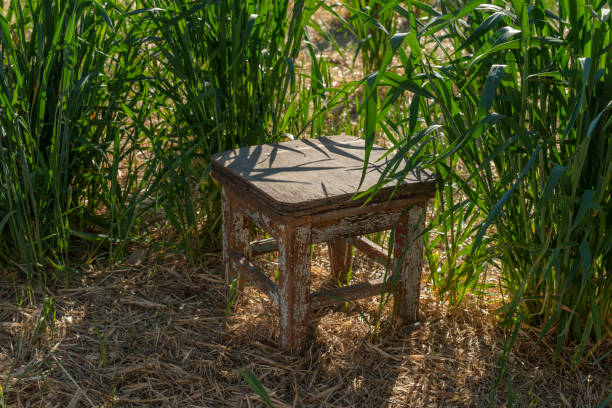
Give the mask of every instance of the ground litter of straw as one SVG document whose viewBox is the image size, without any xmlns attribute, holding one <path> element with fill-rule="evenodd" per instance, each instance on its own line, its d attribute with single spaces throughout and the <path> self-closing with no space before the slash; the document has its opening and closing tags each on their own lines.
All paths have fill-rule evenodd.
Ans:
<svg viewBox="0 0 612 408">
<path fill-rule="evenodd" d="M 328 307 L 315 313 L 310 346 L 303 355 L 288 355 L 278 347 L 278 321 L 272 303 L 250 286 L 228 316 L 218 258 L 212 256 L 209 263 L 194 269 L 180 255 L 136 251 L 132 261 L 138 264 L 109 268 L 94 264 L 67 288 L 50 287 L 44 296 L 51 296 L 57 312 L 54 328 L 36 332 L 35 327 L 43 312 L 43 307 L 16 306 L 14 289 L 3 289 L 0 307 L 0 381 L 9 407 L 154 407 L 263 407 L 262 401 L 243 379 L 238 369 L 246 366 L 258 377 L 277 407 L 354 407 L 481 406 L 487 402 L 498 370 L 498 357 L 505 339 L 491 310 L 496 306 L 470 298 L 457 309 L 449 309 L 432 296 L 424 282 L 421 298 L 422 322 L 419 327 L 391 327 L 389 305 L 382 311 L 382 334 L 375 336 L 365 319 L 375 317 L 379 298 L 365 299 L 351 306 Z M 536 345 L 533 332 L 521 331 L 518 342 L 510 357 L 508 371 L 491 401 L 491 406 L 507 406 L 510 398 L 521 406 L 594 407 L 612 391 L 612 358 L 592 356 L 576 371 L 552 362 L 547 344 Z M 313 286 L 330 285 L 326 247 L 317 245 L 313 258 Z M 383 270 L 358 254 L 354 262 L 354 279 L 359 280 Z M 257 261 L 271 277 L 275 271 L 274 260 L 264 256 Z"/>
</svg>

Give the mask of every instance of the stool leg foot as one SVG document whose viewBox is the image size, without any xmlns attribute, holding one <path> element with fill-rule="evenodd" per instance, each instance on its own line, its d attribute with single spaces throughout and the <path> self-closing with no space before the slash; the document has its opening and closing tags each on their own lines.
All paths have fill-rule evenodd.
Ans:
<svg viewBox="0 0 612 408">
<path fill-rule="evenodd" d="M 305 345 L 310 317 L 310 258 L 311 236 L 310 228 L 300 226 L 296 227 L 282 226 L 279 236 L 279 295 L 280 341 L 283 348 L 293 351 L 301 351 Z"/>
<path fill-rule="evenodd" d="M 399 280 L 398 285 L 395 291 L 395 308 L 398 315 L 403 321 L 410 323 L 418 321 L 418 315 L 420 288 L 420 283 L 423 261 L 423 245 L 424 243 L 422 234 L 425 224 L 425 208 L 416 206 L 409 210 L 408 214 L 402 219 L 395 229 L 393 255 L 394 256 L 393 265 L 394 273 L 399 273 Z"/>
<path fill-rule="evenodd" d="M 348 240 L 342 238 L 338 238 L 328 242 L 328 246 L 332 276 L 336 284 L 341 284 L 343 285 L 348 283 L 349 273 L 352 260 L 352 254 L 351 247 Z"/>
<path fill-rule="evenodd" d="M 231 203 L 231 197 L 223 188 L 222 193 L 223 227 L 223 255 L 225 270 L 225 280 L 228 289 L 235 276 L 233 268 L 233 253 L 244 253 L 248 258 L 249 240 L 249 225 L 246 216 L 234 206 Z M 236 290 L 241 291 L 244 286 L 244 278 L 239 276 Z"/>
</svg>

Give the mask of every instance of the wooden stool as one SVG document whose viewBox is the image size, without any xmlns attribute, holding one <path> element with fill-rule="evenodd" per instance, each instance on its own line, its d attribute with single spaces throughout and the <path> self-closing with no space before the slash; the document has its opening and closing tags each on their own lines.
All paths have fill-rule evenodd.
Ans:
<svg viewBox="0 0 612 408">
<path fill-rule="evenodd" d="M 359 185 L 363 167 L 365 147 L 364 140 L 346 136 L 336 136 L 317 139 L 303 139 L 277 144 L 246 147 L 217 154 L 212 159 L 212 174 L 222 185 L 223 207 L 223 251 L 226 283 L 230 283 L 235 276 L 239 276 L 239 288 L 243 288 L 244 276 L 272 299 L 279 307 L 281 344 L 285 349 L 300 350 L 305 344 L 311 310 L 337 303 L 381 294 L 391 281 L 377 280 L 310 294 L 310 244 L 328 242 L 332 272 L 338 281 L 344 281 L 350 266 L 350 244 L 383 264 L 387 262 L 387 251 L 359 235 L 395 228 L 393 254 L 395 308 L 400 317 L 409 322 L 417 321 L 423 246 L 422 232 L 425 222 L 425 204 L 434 195 L 435 177 L 429 172 L 411 172 L 399 186 L 390 184 L 381 189 L 371 201 L 364 205 L 364 200 L 350 200 Z M 251 256 L 279 250 L 279 285 L 270 280 L 248 260 Z M 367 174 L 361 187 L 362 191 L 376 184 L 389 159 L 377 160 L 385 153 L 385 149 L 375 146 L 371 152 Z M 249 220 L 275 238 L 249 243 Z"/>
</svg>

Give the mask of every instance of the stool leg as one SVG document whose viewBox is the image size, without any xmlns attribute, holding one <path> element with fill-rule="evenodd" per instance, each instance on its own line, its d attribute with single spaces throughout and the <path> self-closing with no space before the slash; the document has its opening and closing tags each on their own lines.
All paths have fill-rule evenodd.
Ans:
<svg viewBox="0 0 612 408">
<path fill-rule="evenodd" d="M 400 273 L 398 285 L 395 291 L 395 308 L 400 318 L 406 322 L 410 323 L 418 321 L 418 313 L 420 289 L 420 283 L 423 261 L 423 245 L 424 243 L 422 234 L 425 224 L 425 210 L 423 207 L 415 206 L 409 210 L 408 214 L 401 219 L 395 230 L 393 254 L 393 267 L 394 273 Z"/>
<path fill-rule="evenodd" d="M 328 242 L 328 247 L 330 259 L 330 265 L 333 279 L 335 280 L 335 283 L 344 284 L 348 284 L 348 275 L 352 260 L 351 247 L 348 240 L 342 238 L 338 238 Z"/>
<path fill-rule="evenodd" d="M 223 228 L 223 256 L 225 268 L 225 280 L 228 288 L 234 278 L 233 264 L 233 253 L 244 253 L 248 258 L 249 240 L 249 228 L 248 221 L 245 215 L 231 203 L 231 196 L 223 187 L 222 192 Z M 239 292 L 244 286 L 244 278 L 239 276 L 237 288 Z"/>
<path fill-rule="evenodd" d="M 310 227 L 300 226 L 281 226 L 279 237 L 279 300 L 280 334 L 281 346 L 286 349 L 294 351 L 300 351 L 304 348 L 310 317 L 310 257 L 311 235 Z"/>
</svg>

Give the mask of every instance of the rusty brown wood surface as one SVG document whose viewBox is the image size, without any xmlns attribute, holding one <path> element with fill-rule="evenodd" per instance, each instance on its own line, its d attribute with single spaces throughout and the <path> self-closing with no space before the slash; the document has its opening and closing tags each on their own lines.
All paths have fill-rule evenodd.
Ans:
<svg viewBox="0 0 612 408">
<path fill-rule="evenodd" d="M 328 242 L 328 246 L 330 262 L 330 266 L 332 277 L 336 283 L 344 285 L 348 283 L 349 273 L 352 261 L 352 250 L 348 240 L 340 238 L 336 238 Z"/>
<path fill-rule="evenodd" d="M 278 250 L 278 244 L 276 238 L 269 238 L 265 239 L 254 241 L 250 243 L 250 253 L 252 257 L 253 257 L 273 252 Z"/>
<path fill-rule="evenodd" d="M 410 323 L 418 321 L 418 314 L 421 276 L 423 260 L 423 237 L 422 235 L 425 223 L 425 211 L 423 207 L 415 206 L 405 215 L 395 229 L 393 255 L 393 271 L 400 274 L 399 282 L 394 295 L 395 308 L 400 318 L 406 322 Z"/>
<path fill-rule="evenodd" d="M 350 216 L 340 219 L 333 223 L 328 223 L 324 226 L 313 226 L 312 231 L 313 243 L 327 242 L 337 238 L 346 238 L 380 231 L 390 229 L 400 220 L 401 216 L 400 212 L 388 214 L 362 214 L 355 216 Z"/>
<path fill-rule="evenodd" d="M 358 188 L 363 166 L 365 146 L 363 139 L 347 136 L 336 136 L 316 139 L 303 139 L 282 143 L 247 147 L 224 152 L 213 156 L 212 161 L 213 176 L 225 185 L 231 184 L 233 190 L 244 192 L 248 196 L 256 197 L 276 213 L 295 216 L 319 213 L 327 210 L 359 206 L 364 200 L 351 200 Z M 395 199 L 417 195 L 432 196 L 435 186 L 435 179 L 432 173 L 424 171 L 413 171 L 396 187 L 393 182 L 386 185 L 377 195 L 373 202 L 386 202 L 395 190 Z M 390 157 L 378 161 L 387 150 L 374 145 L 361 192 L 376 184 Z"/>
<path fill-rule="evenodd" d="M 226 284 L 229 285 L 234 278 L 234 271 L 232 266 L 233 260 L 232 252 L 237 252 L 241 253 L 248 258 L 249 254 L 249 227 L 248 220 L 241 208 L 233 204 L 231 198 L 231 194 L 224 188 L 222 189 L 223 233 L 223 254 L 225 269 L 225 276 Z M 238 275 L 238 289 L 241 290 L 244 285 L 244 279 Z"/>
<path fill-rule="evenodd" d="M 302 215 L 299 219 L 307 219 L 312 224 L 313 228 L 318 228 L 335 223 L 343 218 L 363 216 L 368 215 L 383 214 L 400 213 L 414 205 L 424 205 L 429 199 L 430 195 L 415 195 L 408 197 L 400 198 L 394 197 L 392 200 L 380 203 L 372 202 L 356 207 L 333 209 L 329 209 L 322 213 L 318 213 L 307 217 Z"/>
<path fill-rule="evenodd" d="M 285 226 L 280 226 L 280 233 L 278 241 L 279 249 L 279 315 L 281 344 L 283 348 L 296 351 L 302 350 L 305 344 L 311 312 L 310 295 L 311 280 L 310 275 L 310 260 L 311 240 L 310 229 L 305 227 Z"/>
<path fill-rule="evenodd" d="M 224 194 L 228 203 L 233 207 L 240 208 L 249 221 L 253 223 L 277 239 L 279 230 L 278 226 L 285 223 L 290 220 L 281 219 L 267 208 L 261 205 L 255 200 L 248 199 L 232 189 L 233 185 L 223 185 Z M 295 221 L 290 223 L 291 224 L 295 224 Z"/>
<path fill-rule="evenodd" d="M 388 252 L 383 248 L 377 244 L 368 239 L 364 237 L 357 236 L 350 239 L 351 244 L 356 248 L 365 254 L 370 258 L 374 260 L 380 264 L 386 266 L 388 262 Z"/>
<path fill-rule="evenodd" d="M 387 287 L 389 283 L 388 281 L 386 286 L 382 278 L 374 280 L 343 287 L 331 289 L 313 293 L 311 297 L 311 308 L 314 310 L 328 306 L 373 296 L 380 295 L 383 290 L 383 286 Z"/>
<path fill-rule="evenodd" d="M 417 320 L 423 243 L 424 208 L 429 198 L 433 196 L 435 179 L 427 172 L 414 174 L 398 187 L 396 195 L 389 199 L 393 186 L 387 186 L 369 204 L 351 200 L 361 174 L 364 147 L 362 140 L 348 137 L 333 137 L 241 149 L 217 155 L 213 161 L 213 175 L 222 183 L 223 211 L 223 243 L 226 280 L 229 284 L 238 273 L 240 290 L 246 277 L 278 304 L 280 321 L 280 342 L 284 349 L 296 351 L 302 350 L 306 340 L 311 309 L 379 294 L 388 286 L 380 280 L 314 293 L 310 294 L 310 248 L 313 243 L 328 242 L 332 274 L 340 284 L 346 283 L 351 261 L 351 244 L 383 265 L 387 263 L 387 251 L 360 235 L 394 228 L 396 223 L 393 268 L 400 282 L 394 287 L 396 310 L 405 321 Z M 249 261 L 250 257 L 279 250 L 279 282 L 277 286 Z M 274 237 L 249 243 L 249 220 Z M 367 188 L 378 180 L 380 168 L 371 163 L 363 188 Z M 372 158 L 380 157 L 384 150 L 375 148 Z"/>
<path fill-rule="evenodd" d="M 274 237 L 278 239 L 278 225 L 292 225 L 313 226 L 313 243 L 325 242 L 337 237 L 348 237 L 392 228 L 399 218 L 395 218 L 391 221 L 384 222 L 384 225 L 378 225 L 370 218 L 380 215 L 379 220 L 384 221 L 386 214 L 398 214 L 413 205 L 425 205 L 429 197 L 428 195 L 397 199 L 382 203 L 369 203 L 365 206 L 344 208 L 307 216 L 303 215 L 282 215 L 277 213 L 270 207 L 260 202 L 256 196 L 248 196 L 245 192 L 235 190 L 237 186 L 231 184 L 222 186 L 226 191 L 227 200 L 235 207 L 240 208 L 248 218 L 252 222 Z M 351 231 L 343 234 L 337 235 L 335 224 L 341 223 L 351 226 Z M 364 224 L 358 224 L 360 219 Z"/>
<path fill-rule="evenodd" d="M 243 255 L 239 253 L 235 253 L 233 257 L 233 266 L 235 270 L 243 275 L 259 289 L 263 291 L 268 297 L 278 305 L 279 305 L 279 290 L 277 285 L 265 276 L 263 272 L 253 264 Z"/>
</svg>

